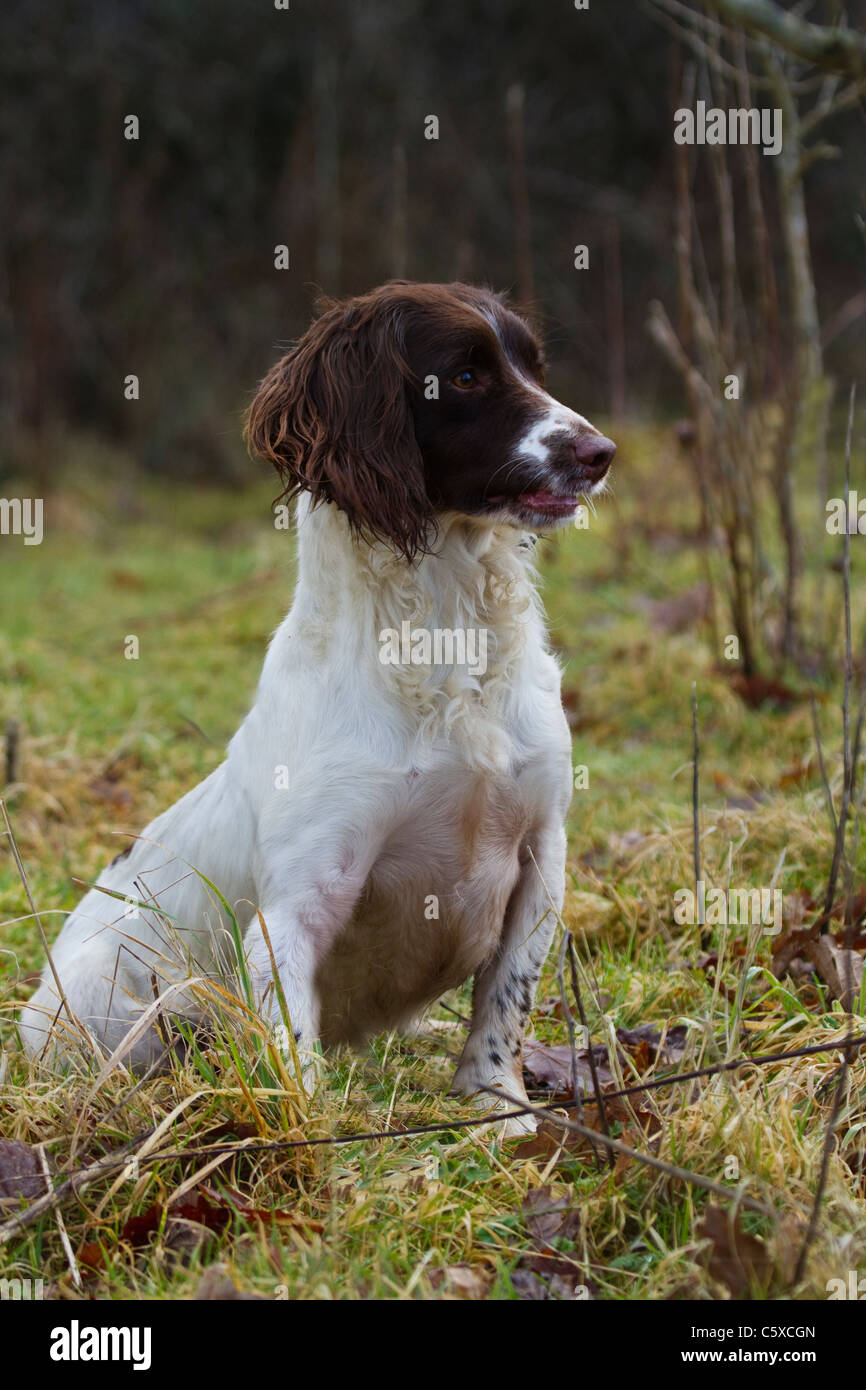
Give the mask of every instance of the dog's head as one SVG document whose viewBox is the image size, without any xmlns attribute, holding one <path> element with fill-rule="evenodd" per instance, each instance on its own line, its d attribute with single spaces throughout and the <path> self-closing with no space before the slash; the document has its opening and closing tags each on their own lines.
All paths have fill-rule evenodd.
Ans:
<svg viewBox="0 0 866 1390">
<path fill-rule="evenodd" d="M 582 496 L 596 492 L 608 470 L 616 447 L 581 416 L 555 401 L 544 389 L 542 349 L 529 326 L 494 293 L 461 284 L 441 285 L 395 281 L 357 298 L 329 306 L 298 343 L 265 377 L 248 412 L 246 431 L 249 446 L 276 466 L 288 498 L 305 488 L 315 500 L 335 502 L 357 534 L 384 541 L 409 560 L 428 546 L 437 514 L 451 512 L 539 531 L 569 522 Z"/>
</svg>

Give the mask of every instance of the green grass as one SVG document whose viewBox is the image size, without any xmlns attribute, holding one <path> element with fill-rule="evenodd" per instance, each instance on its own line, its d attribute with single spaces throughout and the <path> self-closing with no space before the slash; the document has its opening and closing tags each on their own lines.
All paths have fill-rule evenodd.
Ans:
<svg viewBox="0 0 866 1390">
<path fill-rule="evenodd" d="M 609 1044 L 617 1026 L 689 1024 L 683 1067 L 839 1039 L 847 1021 L 814 978 L 774 980 L 766 936 L 749 951 L 746 927 L 714 930 L 721 961 L 718 980 L 699 969 L 697 931 L 673 922 L 673 890 L 691 884 L 691 684 L 697 682 L 701 735 L 703 864 L 712 884 L 782 886 L 788 913 L 824 892 L 832 845 L 806 699 L 782 711 L 744 707 L 703 628 L 661 632 L 634 601 L 677 596 L 702 580 L 689 481 L 661 432 L 635 428 L 622 445 L 613 498 L 602 499 L 589 530 L 563 533 L 539 547 L 546 600 L 574 725 L 574 762 L 589 767 L 589 787 L 576 792 L 569 818 L 569 888 L 563 920 L 576 934 L 592 1041 Z M 117 455 L 79 444 L 58 492 L 47 498 L 44 545 L 0 538 L 0 720 L 21 723 L 20 780 L 6 791 L 8 810 L 38 908 L 52 938 L 79 894 L 73 880 L 92 880 L 120 845 L 114 832 L 136 831 L 213 768 L 251 700 L 268 636 L 284 615 L 293 584 L 292 539 L 269 524 L 270 480 L 240 493 L 140 480 Z M 726 1297 L 726 1287 L 709 1273 L 701 1227 L 708 1194 L 627 1159 L 599 1169 L 585 1143 L 528 1157 L 490 1130 L 444 1128 L 434 1134 L 321 1148 L 271 1149 L 225 1158 L 186 1193 L 207 1188 L 215 1230 L 170 1219 L 169 1200 L 207 1161 L 169 1158 L 99 1182 L 62 1206 L 70 1240 L 97 1298 L 192 1297 L 205 1268 L 216 1265 L 243 1290 L 271 1298 L 453 1297 L 458 1285 L 440 1270 L 467 1265 L 488 1297 L 517 1297 L 511 1275 L 536 1247 L 523 1202 L 544 1184 L 581 1210 L 580 1230 L 559 1249 L 598 1298 Z M 0 1135 L 44 1145 L 56 1170 L 75 1170 L 163 1122 L 162 1148 L 202 1148 L 229 1132 L 269 1142 L 456 1121 L 474 1112 L 445 1094 L 462 1035 L 460 1026 L 417 1038 L 380 1037 L 362 1054 L 337 1053 L 313 1097 L 303 1095 L 240 1000 L 213 1000 L 223 1023 L 212 1045 L 139 1088 L 128 1074 L 56 1076 L 31 1070 L 14 1047 L 14 1015 L 43 957 L 9 848 L 0 851 L 0 1021 L 7 1050 L 0 1082 Z M 767 1267 L 753 1294 L 787 1295 L 816 1184 L 830 1096 L 820 1089 L 839 1058 L 829 1052 L 656 1093 L 654 1124 L 626 1108 L 614 1114 L 614 1132 L 649 1153 L 726 1185 L 733 1157 L 742 1189 L 773 1213 L 740 1218 L 764 1243 Z M 825 1297 L 826 1280 L 866 1266 L 863 1190 L 863 1064 L 857 1061 L 841 1116 L 818 1235 L 798 1296 Z M 0 1276 L 43 1277 L 58 1296 L 76 1296 L 54 1215 L 48 1214 L 0 1252 Z M 539 991 L 534 1032 L 544 1043 L 566 1042 L 553 952 Z M 838 682 L 819 690 L 825 754 L 838 787 L 841 730 Z M 138 1237 L 128 1221 L 156 1206 L 163 1214 Z M 139 660 L 123 658 L 127 636 L 139 637 Z M 466 1013 L 468 989 L 444 1002 Z M 862 611 L 862 579 L 855 578 L 855 613 Z"/>
</svg>

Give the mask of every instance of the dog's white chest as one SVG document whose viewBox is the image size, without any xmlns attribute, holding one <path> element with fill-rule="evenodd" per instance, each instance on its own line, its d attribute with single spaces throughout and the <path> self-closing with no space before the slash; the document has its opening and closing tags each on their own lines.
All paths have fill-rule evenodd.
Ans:
<svg viewBox="0 0 866 1390">
<path fill-rule="evenodd" d="M 362 1036 L 404 1022 L 446 990 L 460 984 L 494 953 L 500 937 L 505 910 L 525 859 L 537 808 L 518 774 L 452 768 L 410 774 L 403 795 L 405 809 L 373 867 L 351 919 L 320 966 L 318 980 L 322 1001 L 322 1034 L 326 1041 L 358 1041 Z"/>
</svg>

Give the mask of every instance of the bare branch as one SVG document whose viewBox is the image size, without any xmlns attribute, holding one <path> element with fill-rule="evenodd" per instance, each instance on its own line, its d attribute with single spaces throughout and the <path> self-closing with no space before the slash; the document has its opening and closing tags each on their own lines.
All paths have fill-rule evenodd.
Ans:
<svg viewBox="0 0 866 1390">
<path fill-rule="evenodd" d="M 866 96 L 866 78 L 852 83 L 841 91 L 835 91 L 829 101 L 821 100 L 807 113 L 801 119 L 801 134 L 809 134 L 825 119 L 853 106 Z"/>
<path fill-rule="evenodd" d="M 831 72 L 843 73 L 858 78 L 866 75 L 866 36 L 852 29 L 819 25 L 804 20 L 792 12 L 784 10 L 771 0 L 707 0 L 709 6 L 731 23 L 743 25 L 749 33 L 766 36 L 796 58 Z"/>
</svg>

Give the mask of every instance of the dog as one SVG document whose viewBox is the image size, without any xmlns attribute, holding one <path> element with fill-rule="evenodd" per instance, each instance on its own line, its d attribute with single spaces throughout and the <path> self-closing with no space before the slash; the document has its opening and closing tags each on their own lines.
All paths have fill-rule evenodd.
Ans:
<svg viewBox="0 0 866 1390">
<path fill-rule="evenodd" d="M 444 992 L 474 977 L 471 1026 L 454 1079 L 455 1092 L 475 1096 L 494 1113 L 526 1098 L 522 1077 L 523 1035 L 565 890 L 565 821 L 572 785 L 570 736 L 560 697 L 560 670 L 548 646 L 532 561 L 535 535 L 571 523 L 582 500 L 602 490 L 616 447 L 586 420 L 545 392 L 542 350 L 532 329 L 499 295 L 473 286 L 394 281 L 363 295 L 330 305 L 263 379 L 246 416 L 249 449 L 274 464 L 284 487 L 278 503 L 296 502 L 298 578 L 291 610 L 270 642 L 254 703 L 216 770 L 156 820 L 108 867 L 65 922 L 38 990 L 21 1016 L 21 1037 L 31 1054 L 78 1034 L 139 1067 L 154 1065 L 164 1049 L 158 1016 L 201 1017 L 193 980 L 221 978 L 231 957 L 231 913 L 246 927 L 243 944 L 257 1009 L 277 1030 L 289 1016 L 298 1053 L 319 1055 L 321 1047 L 407 1026 Z M 532 1117 L 508 1118 L 506 1134 L 532 1131 Z"/>
</svg>

